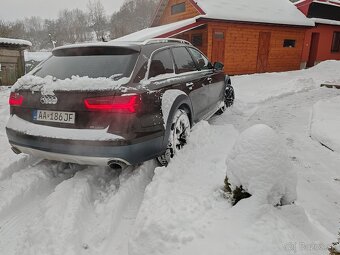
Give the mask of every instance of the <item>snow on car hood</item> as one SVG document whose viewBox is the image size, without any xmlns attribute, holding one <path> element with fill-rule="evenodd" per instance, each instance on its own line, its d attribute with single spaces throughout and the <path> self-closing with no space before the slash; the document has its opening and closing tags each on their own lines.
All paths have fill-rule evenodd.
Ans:
<svg viewBox="0 0 340 255">
<path fill-rule="evenodd" d="M 19 79 L 12 87 L 12 92 L 20 90 L 30 90 L 35 92 L 39 91 L 47 93 L 47 92 L 60 91 L 70 91 L 74 90 L 81 91 L 89 91 L 108 90 L 112 90 L 120 88 L 123 85 L 128 83 L 130 79 L 125 77 L 120 79 L 116 81 L 110 78 L 96 78 L 73 76 L 70 78 L 63 80 L 58 80 L 51 76 L 47 76 L 44 78 L 28 74 Z"/>
</svg>

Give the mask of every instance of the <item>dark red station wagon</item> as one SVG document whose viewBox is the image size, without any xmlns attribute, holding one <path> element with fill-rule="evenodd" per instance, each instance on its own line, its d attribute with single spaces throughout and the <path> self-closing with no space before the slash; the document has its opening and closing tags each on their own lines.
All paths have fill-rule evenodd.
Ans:
<svg viewBox="0 0 340 255">
<path fill-rule="evenodd" d="M 14 152 L 25 153 L 51 160 L 93 165 L 107 165 L 113 168 L 123 168 L 129 165 L 135 165 L 156 157 L 162 165 L 167 165 L 172 157 L 185 145 L 192 126 L 201 120 L 209 118 L 216 113 L 220 113 L 233 104 L 234 94 L 229 77 L 223 73 L 223 64 L 219 63 L 211 64 L 206 56 L 188 42 L 174 39 L 154 39 L 143 42 L 114 42 L 78 45 L 60 47 L 53 50 L 53 55 L 16 83 L 12 88 L 9 101 L 11 115 L 6 128 L 8 138 Z"/>
</svg>

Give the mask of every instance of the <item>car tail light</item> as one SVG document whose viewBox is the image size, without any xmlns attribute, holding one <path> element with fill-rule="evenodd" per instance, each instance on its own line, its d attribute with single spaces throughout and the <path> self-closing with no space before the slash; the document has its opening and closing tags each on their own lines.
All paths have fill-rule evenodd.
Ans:
<svg viewBox="0 0 340 255">
<path fill-rule="evenodd" d="M 135 113 L 138 109 L 139 104 L 140 106 L 140 97 L 137 95 L 126 95 L 122 96 L 114 96 L 102 97 L 88 98 L 84 100 L 85 107 L 89 110 L 96 111 L 122 112 L 127 113 Z"/>
<path fill-rule="evenodd" d="M 12 92 L 10 94 L 9 101 L 9 105 L 12 106 L 21 106 L 23 102 L 24 98 L 23 96 L 18 93 Z"/>
</svg>

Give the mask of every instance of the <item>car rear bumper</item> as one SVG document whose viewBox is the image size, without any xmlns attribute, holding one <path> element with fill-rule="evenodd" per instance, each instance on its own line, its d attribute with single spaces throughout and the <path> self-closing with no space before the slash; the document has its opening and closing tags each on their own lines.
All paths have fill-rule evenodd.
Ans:
<svg viewBox="0 0 340 255">
<path fill-rule="evenodd" d="M 47 159 L 73 163 L 93 165 L 107 165 L 110 161 L 115 160 L 126 163 L 128 165 L 134 165 L 156 157 L 160 154 L 163 141 L 163 136 L 159 134 L 150 135 L 134 141 L 118 140 L 111 141 L 77 140 L 64 139 L 25 134 L 21 132 L 8 128 L 6 128 L 8 139 L 10 144 L 24 153 Z"/>
</svg>

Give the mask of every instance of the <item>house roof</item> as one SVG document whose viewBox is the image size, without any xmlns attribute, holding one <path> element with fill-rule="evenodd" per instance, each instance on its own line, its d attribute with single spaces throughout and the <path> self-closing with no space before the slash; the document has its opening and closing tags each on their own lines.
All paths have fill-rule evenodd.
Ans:
<svg viewBox="0 0 340 255">
<path fill-rule="evenodd" d="M 314 26 L 314 22 L 308 19 L 288 0 L 194 0 L 189 0 L 205 18 L 223 20 L 245 22 L 267 23 L 272 24 L 298 25 L 299 26 Z M 155 19 L 159 19 L 163 12 L 169 0 L 162 0 L 158 9 Z"/>
<path fill-rule="evenodd" d="M 6 38 L 0 37 L 0 45 L 11 45 L 18 46 L 31 47 L 32 45 L 32 43 L 26 40 L 16 39 Z"/>
<path fill-rule="evenodd" d="M 186 31 L 203 25 L 204 23 L 196 20 L 201 16 L 196 17 L 188 19 L 156 27 L 147 28 L 131 34 L 116 39 L 113 41 L 142 41 L 153 38 L 170 37 L 180 33 L 182 33 Z"/>
</svg>

